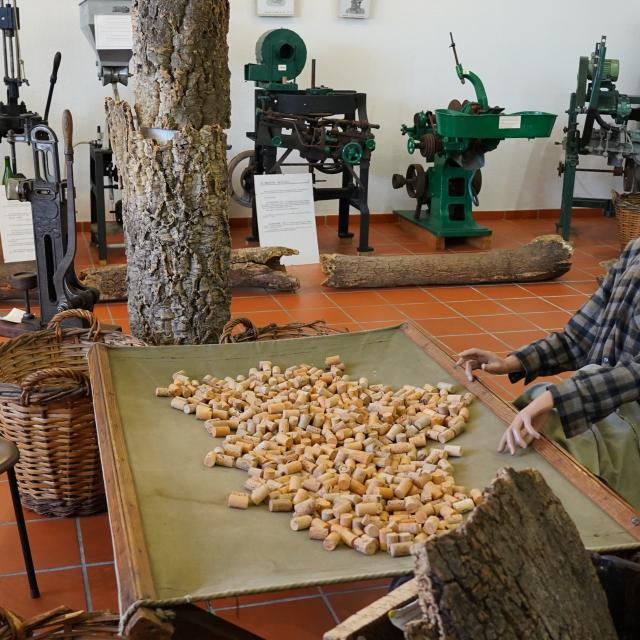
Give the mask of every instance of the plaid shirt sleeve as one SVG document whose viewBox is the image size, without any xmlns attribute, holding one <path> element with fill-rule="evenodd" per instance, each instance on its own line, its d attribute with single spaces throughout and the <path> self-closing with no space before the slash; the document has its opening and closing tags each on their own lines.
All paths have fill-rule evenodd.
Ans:
<svg viewBox="0 0 640 640">
<path fill-rule="evenodd" d="M 606 417 L 622 405 L 640 398 L 640 356 L 629 363 L 610 367 L 603 367 L 597 371 L 580 371 L 570 379 L 549 387 L 554 401 L 554 407 L 558 412 L 565 434 L 569 438 L 586 431 L 592 423 Z"/>
<path fill-rule="evenodd" d="M 601 286 L 574 316 L 570 320 L 562 332 L 557 332 L 512 353 L 522 362 L 524 371 L 510 374 L 511 383 L 524 378 L 527 385 L 538 376 L 552 375 L 566 371 L 574 371 L 588 364 L 587 357 L 596 337 L 600 314 L 604 310 L 612 296 L 618 275 L 624 271 L 629 260 L 638 254 L 638 249 L 633 242 L 625 250 L 618 261 L 611 268 Z"/>
</svg>

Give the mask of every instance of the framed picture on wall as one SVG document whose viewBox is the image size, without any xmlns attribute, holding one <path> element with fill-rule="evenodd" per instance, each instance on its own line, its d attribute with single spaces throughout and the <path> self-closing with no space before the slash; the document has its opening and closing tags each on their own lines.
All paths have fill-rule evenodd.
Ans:
<svg viewBox="0 0 640 640">
<path fill-rule="evenodd" d="M 257 16 L 278 17 L 287 17 L 295 15 L 295 0 L 257 0 Z"/>
<path fill-rule="evenodd" d="M 341 18 L 363 19 L 367 19 L 370 17 L 371 5 L 371 0 L 339 0 L 339 10 Z"/>
</svg>

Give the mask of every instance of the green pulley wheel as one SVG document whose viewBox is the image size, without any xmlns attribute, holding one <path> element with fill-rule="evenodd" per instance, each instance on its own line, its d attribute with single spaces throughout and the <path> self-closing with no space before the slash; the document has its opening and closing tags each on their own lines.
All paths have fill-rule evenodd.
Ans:
<svg viewBox="0 0 640 640">
<path fill-rule="evenodd" d="M 366 140 L 365 144 L 366 148 L 370 151 L 374 151 L 376 148 L 376 143 L 375 139 L 371 138 Z"/>
<path fill-rule="evenodd" d="M 349 165 L 355 165 L 359 164 L 363 157 L 364 152 L 360 144 L 355 141 L 348 142 L 343 148 L 341 156 L 344 162 Z"/>
<path fill-rule="evenodd" d="M 280 147 L 283 143 L 283 141 L 282 137 L 278 136 L 273 136 L 271 142 L 272 146 L 276 147 Z"/>
</svg>

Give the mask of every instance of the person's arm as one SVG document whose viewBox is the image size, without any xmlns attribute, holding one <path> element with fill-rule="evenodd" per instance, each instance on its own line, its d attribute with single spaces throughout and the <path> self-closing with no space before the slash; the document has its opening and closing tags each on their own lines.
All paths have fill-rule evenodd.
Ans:
<svg viewBox="0 0 640 640">
<path fill-rule="evenodd" d="M 582 306 L 570 320 L 563 331 L 554 333 L 512 353 L 521 363 L 521 370 L 510 374 L 509 379 L 514 382 L 524 378 L 527 385 L 538 376 L 552 375 L 566 371 L 574 371 L 588 364 L 587 358 L 596 336 L 601 312 L 607 305 L 612 296 L 618 275 L 625 270 L 628 263 L 640 253 L 640 241 L 634 241 L 628 245 L 618 261 L 612 266 L 602 284 L 589 300 Z"/>
<path fill-rule="evenodd" d="M 604 367 L 594 372 L 583 371 L 557 385 L 549 386 L 554 406 L 558 413 L 566 436 L 570 438 L 587 430 L 592 423 L 605 417 L 626 403 L 640 399 L 640 355 L 631 362 L 610 367 Z"/>
</svg>

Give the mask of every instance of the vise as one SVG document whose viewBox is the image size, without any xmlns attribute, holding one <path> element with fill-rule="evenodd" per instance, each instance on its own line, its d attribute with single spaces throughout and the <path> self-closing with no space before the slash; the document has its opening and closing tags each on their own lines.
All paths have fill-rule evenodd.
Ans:
<svg viewBox="0 0 640 640">
<path fill-rule="evenodd" d="M 640 130 L 627 127 L 631 121 L 640 121 L 640 96 L 625 95 L 618 91 L 615 84 L 619 77 L 620 64 L 618 59 L 606 59 L 606 35 L 602 37 L 591 56 L 580 58 L 576 91 L 571 94 L 568 112 L 569 117 L 562 146 L 565 152 L 565 160 L 559 164 L 558 172 L 563 178 L 563 186 L 560 223 L 556 226 L 566 241 L 570 238 L 572 207 L 588 207 L 601 208 L 606 216 L 613 216 L 613 206 L 610 199 L 574 197 L 576 172 L 610 173 L 623 177 L 624 191 L 633 192 L 640 190 Z M 580 156 L 604 156 L 612 170 L 602 169 L 578 168 Z M 581 132 L 579 125 L 579 115 L 586 115 Z"/>
<path fill-rule="evenodd" d="M 425 228 L 438 238 L 480 238 L 490 236 L 491 230 L 477 224 L 472 215 L 473 207 L 479 204 L 478 198 L 482 185 L 481 169 L 485 163 L 485 154 L 497 148 L 501 141 L 508 138 L 528 138 L 549 137 L 557 118 L 554 114 L 527 111 L 504 115 L 503 107 L 490 107 L 485 88 L 480 78 L 474 72 L 465 72 L 458 59 L 456 46 L 450 33 L 456 65 L 456 72 L 463 85 L 468 79 L 475 91 L 476 101 L 452 100 L 446 109 L 415 113 L 412 126 L 402 125 L 401 133 L 408 136 L 407 151 L 413 155 L 417 149 L 428 163 L 434 164 L 425 171 L 421 164 L 415 163 L 409 166 L 405 175 L 395 174 L 392 181 L 394 189 L 406 188 L 408 195 L 416 200 L 415 212 L 398 212 L 402 216 Z M 426 220 L 421 220 L 424 206 L 427 211 Z"/>
<path fill-rule="evenodd" d="M 376 145 L 373 130 L 379 127 L 368 120 L 365 94 L 350 90 L 336 90 L 316 84 L 316 63 L 312 62 L 312 87 L 300 90 L 297 81 L 307 62 L 307 49 L 302 37 L 289 29 L 277 29 L 266 33 L 257 41 L 256 62 L 245 66 L 245 80 L 256 82 L 255 101 L 255 130 L 246 134 L 254 144 L 254 149 L 238 154 L 229 164 L 229 180 L 231 197 L 238 203 L 252 209 L 251 234 L 248 241 L 258 241 L 258 221 L 253 176 L 282 173 L 284 167 L 306 166 L 313 177 L 315 200 L 339 200 L 338 234 L 340 238 L 353 238 L 349 225 L 350 207 L 360 210 L 359 252 L 370 252 L 368 190 L 371 155 Z M 341 186 L 317 188 L 318 174 L 341 176 Z M 295 152 L 303 162 L 291 162 L 291 156 Z"/>
</svg>

